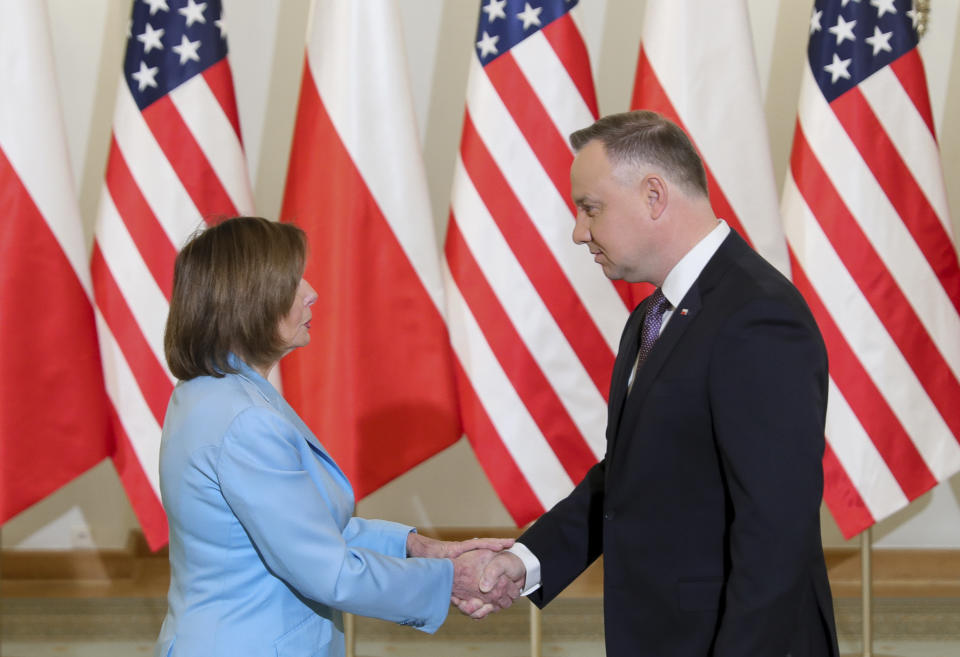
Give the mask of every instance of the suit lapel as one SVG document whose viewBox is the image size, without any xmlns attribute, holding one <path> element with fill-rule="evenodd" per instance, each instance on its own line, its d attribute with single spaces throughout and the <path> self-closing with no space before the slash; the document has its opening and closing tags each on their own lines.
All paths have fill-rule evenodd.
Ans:
<svg viewBox="0 0 960 657">
<path fill-rule="evenodd" d="M 663 332 L 655 343 L 647 359 L 639 371 L 629 395 L 619 400 L 627 406 L 616 414 L 617 424 L 613 437 L 614 441 L 622 426 L 630 427 L 636 422 L 643 402 L 651 387 L 661 373 L 671 354 L 682 341 L 689 327 L 695 322 L 711 292 L 740 253 L 750 248 L 736 232 L 732 230 L 708 263 L 674 311 Z M 633 346 L 632 364 L 636 356 L 637 346 Z M 624 382 L 623 394 L 626 386 Z"/>
<path fill-rule="evenodd" d="M 643 399 L 646 395 L 650 387 L 660 373 L 665 363 L 674 349 L 681 341 L 688 328 L 695 320 L 702 308 L 702 301 L 699 285 L 695 282 L 673 313 L 663 332 L 654 344 L 645 362 L 638 372 L 629 396 L 631 401 Z M 636 408 L 638 404 L 631 403 Z"/>
<path fill-rule="evenodd" d="M 608 438 L 612 440 L 619 428 L 620 418 L 627 394 L 627 389 L 629 378 L 634 366 L 639 346 L 639 335 L 642 325 L 642 320 L 649 302 L 648 296 L 633 312 L 627 322 L 615 362 L 611 380 L 611 388 L 609 396 L 608 433 Z"/>
</svg>

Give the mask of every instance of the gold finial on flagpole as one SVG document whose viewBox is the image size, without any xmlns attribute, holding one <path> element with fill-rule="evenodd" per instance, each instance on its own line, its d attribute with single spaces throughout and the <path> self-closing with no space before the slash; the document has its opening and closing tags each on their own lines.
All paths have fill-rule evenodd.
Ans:
<svg viewBox="0 0 960 657">
<path fill-rule="evenodd" d="M 917 16 L 917 23 L 916 28 L 919 38 L 923 37 L 927 29 L 930 10 L 930 0 L 914 0 L 914 4 L 913 8 Z"/>
</svg>

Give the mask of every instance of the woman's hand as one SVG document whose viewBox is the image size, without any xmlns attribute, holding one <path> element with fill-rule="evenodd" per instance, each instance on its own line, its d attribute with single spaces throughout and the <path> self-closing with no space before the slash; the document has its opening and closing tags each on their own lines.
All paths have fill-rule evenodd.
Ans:
<svg viewBox="0 0 960 657">
<path fill-rule="evenodd" d="M 447 558 L 453 559 L 469 551 L 480 549 L 486 549 L 497 553 L 513 545 L 515 539 L 507 538 L 476 538 L 464 541 L 442 541 L 423 536 L 412 531 L 408 536 L 406 544 L 407 557 Z"/>
</svg>

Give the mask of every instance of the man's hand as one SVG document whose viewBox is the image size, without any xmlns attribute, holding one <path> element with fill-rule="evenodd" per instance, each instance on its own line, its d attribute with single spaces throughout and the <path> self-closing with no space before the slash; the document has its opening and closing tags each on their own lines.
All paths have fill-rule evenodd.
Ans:
<svg viewBox="0 0 960 657">
<path fill-rule="evenodd" d="M 503 538 L 476 538 L 464 541 L 442 541 L 423 536 L 412 531 L 407 537 L 406 550 L 409 557 L 445 558 L 454 559 L 467 552 L 480 549 L 498 552 L 513 545 L 515 539 Z"/>
<path fill-rule="evenodd" d="M 496 554 L 486 555 L 476 560 L 477 565 L 482 565 L 482 571 L 476 574 L 477 579 L 466 586 L 458 588 L 457 569 L 455 560 L 455 574 L 452 601 L 461 612 L 475 619 L 481 619 L 491 612 L 506 608 L 518 597 L 524 586 L 526 575 L 526 569 L 521 559 L 511 552 L 501 552 Z M 463 571 L 469 579 L 473 577 L 473 572 Z"/>
<path fill-rule="evenodd" d="M 506 577 L 492 577 L 493 583 L 489 584 L 483 592 L 480 588 L 480 580 L 491 561 L 500 554 L 487 550 L 475 550 L 463 554 L 454 560 L 454 580 L 451 601 L 464 613 L 476 619 L 483 618 L 491 612 L 509 607 L 520 594 L 521 588 L 516 582 Z"/>
</svg>

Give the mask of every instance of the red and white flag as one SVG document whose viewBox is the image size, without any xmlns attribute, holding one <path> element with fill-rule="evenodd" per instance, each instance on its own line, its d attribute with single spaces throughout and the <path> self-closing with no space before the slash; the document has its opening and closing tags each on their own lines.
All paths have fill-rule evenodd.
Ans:
<svg viewBox="0 0 960 657">
<path fill-rule="evenodd" d="M 445 254 L 448 324 L 457 361 L 456 368 L 464 430 L 497 493 L 518 525 L 527 524 L 564 497 L 604 453 L 607 400 L 615 353 L 625 320 L 636 299 L 630 286 L 615 287 L 572 239 L 575 212 L 570 196 L 569 170 L 574 156 L 567 139 L 571 132 L 592 124 L 598 113 L 589 59 L 577 17 L 577 1 L 553 0 L 535 3 L 512 0 L 485 0 L 481 4 L 469 75 L 463 133 L 455 171 Z"/>
<path fill-rule="evenodd" d="M 0 76 L 5 90 L 0 97 L 0 333 L 0 524 L 110 455 L 112 444 L 90 296 L 89 259 L 71 174 L 55 78 L 45 3 L 2 0 L 0 4 Z"/>
<path fill-rule="evenodd" d="M 242 146 L 220 2 L 216 0 L 145 0 L 135 2 L 115 111 L 113 131 L 91 263 L 98 330 L 105 382 L 110 402 L 117 445 L 114 461 L 150 547 L 158 548 L 167 541 L 167 523 L 159 498 L 158 475 L 160 434 L 166 407 L 175 382 L 167 368 L 163 350 L 163 333 L 171 295 L 173 266 L 177 250 L 207 221 L 237 214 L 250 214 L 253 206 Z"/>
<path fill-rule="evenodd" d="M 825 466 L 825 500 L 844 535 L 849 537 L 887 516 L 960 469 L 960 277 L 923 66 L 917 47 L 918 16 L 909 0 L 851 3 L 838 0 L 817 0 L 811 17 L 807 65 L 804 70 L 794 142 L 782 204 L 794 280 L 812 308 L 828 346 L 830 377 Z"/>
<path fill-rule="evenodd" d="M 303 227 L 311 242 L 305 276 L 320 294 L 313 312 L 312 343 L 283 359 L 282 374 L 285 396 L 344 469 L 359 499 L 459 439 L 460 429 L 444 315 L 439 255 L 409 88 L 403 44 L 395 4 L 389 0 L 321 0 L 313 7 L 298 109 L 281 219 Z"/>
<path fill-rule="evenodd" d="M 786 244 L 781 226 L 776 188 L 745 0 L 729 2 L 703 2 L 699 0 L 648 0 L 631 108 L 656 110 L 680 125 L 691 138 L 704 161 L 711 201 L 715 214 L 735 229 L 760 253 L 785 274 L 789 274 Z"/>
</svg>

